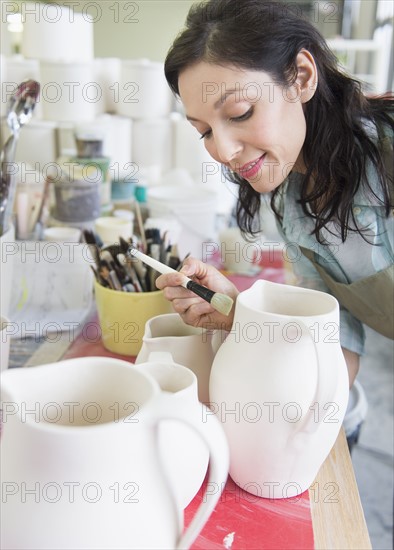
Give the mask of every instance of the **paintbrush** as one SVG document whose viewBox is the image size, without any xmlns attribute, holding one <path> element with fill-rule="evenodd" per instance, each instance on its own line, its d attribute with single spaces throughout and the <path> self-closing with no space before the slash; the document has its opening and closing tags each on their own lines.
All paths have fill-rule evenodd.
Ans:
<svg viewBox="0 0 394 550">
<path fill-rule="evenodd" d="M 228 316 L 233 305 L 233 299 L 226 295 L 215 292 L 184 276 L 184 280 L 181 285 L 186 289 L 190 290 L 212 305 L 213 308 L 224 315 Z M 177 273 L 177 271 L 162 263 L 146 255 L 132 247 L 130 247 L 127 253 L 140 260 L 162 274 L 173 273 Z"/>
<path fill-rule="evenodd" d="M 130 279 L 135 289 L 135 291 L 139 292 L 143 292 L 143 288 L 136 271 L 132 265 L 131 264 L 130 260 L 123 254 L 118 254 L 117 258 L 119 262 L 120 262 Z"/>
<path fill-rule="evenodd" d="M 96 241 L 94 233 L 90 230 L 86 229 L 83 229 L 83 238 L 86 243 L 88 246 L 89 251 L 91 252 L 92 258 L 98 270 L 100 267 L 100 249 Z"/>
<path fill-rule="evenodd" d="M 138 226 L 142 245 L 144 250 L 146 251 L 147 249 L 147 244 L 145 231 L 142 216 L 141 209 L 138 201 L 136 200 L 134 203 L 134 207 L 137 219 Z"/>
</svg>

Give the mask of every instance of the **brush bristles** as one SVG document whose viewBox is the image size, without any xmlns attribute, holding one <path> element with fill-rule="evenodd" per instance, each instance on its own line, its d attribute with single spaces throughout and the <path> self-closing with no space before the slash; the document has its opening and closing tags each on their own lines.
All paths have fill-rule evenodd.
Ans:
<svg viewBox="0 0 394 550">
<path fill-rule="evenodd" d="M 231 310 L 233 303 L 233 299 L 223 294 L 217 293 L 192 280 L 187 279 L 183 286 L 196 294 L 211 304 L 214 309 L 215 309 L 224 315 L 228 316 Z"/>
<path fill-rule="evenodd" d="M 233 304 L 233 299 L 226 295 L 219 293 L 215 293 L 210 302 L 213 308 L 222 314 L 226 316 L 228 316 L 232 308 Z"/>
</svg>

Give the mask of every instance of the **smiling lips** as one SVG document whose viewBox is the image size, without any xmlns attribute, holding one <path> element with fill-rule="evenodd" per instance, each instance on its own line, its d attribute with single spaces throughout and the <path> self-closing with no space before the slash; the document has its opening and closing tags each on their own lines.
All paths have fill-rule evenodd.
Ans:
<svg viewBox="0 0 394 550">
<path fill-rule="evenodd" d="M 244 165 L 238 169 L 237 170 L 241 177 L 245 179 L 250 179 L 256 176 L 260 170 L 264 162 L 265 154 L 264 154 L 256 160 L 248 163 Z"/>
</svg>

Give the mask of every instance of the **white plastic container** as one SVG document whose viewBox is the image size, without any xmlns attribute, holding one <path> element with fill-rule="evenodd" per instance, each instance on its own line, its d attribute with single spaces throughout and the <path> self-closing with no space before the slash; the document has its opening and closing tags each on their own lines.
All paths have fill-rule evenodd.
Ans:
<svg viewBox="0 0 394 550">
<path fill-rule="evenodd" d="M 163 64 L 159 62 L 155 62 L 145 59 L 121 60 L 119 95 L 116 105 L 117 114 L 135 119 L 153 119 L 170 116 L 172 105 L 172 95 L 165 79 Z"/>
<path fill-rule="evenodd" d="M 77 243 L 80 242 L 81 236 L 81 231 L 79 228 L 63 226 L 64 227 L 49 227 L 43 230 L 43 237 L 45 241 L 56 242 L 73 242 Z"/>
<path fill-rule="evenodd" d="M 203 251 L 203 243 L 215 240 L 216 234 L 216 205 L 217 199 L 216 194 L 202 187 L 194 186 L 161 185 L 148 189 L 147 204 L 150 218 L 168 218 L 177 221 L 181 227 L 178 245 L 181 258 L 189 253 L 194 257 L 202 259 Z"/>
<path fill-rule="evenodd" d="M 98 218 L 95 220 L 94 229 L 105 245 L 115 244 L 119 242 L 119 236 L 127 240 L 131 238 L 133 234 L 133 220 L 122 217 L 107 216 Z"/>
</svg>

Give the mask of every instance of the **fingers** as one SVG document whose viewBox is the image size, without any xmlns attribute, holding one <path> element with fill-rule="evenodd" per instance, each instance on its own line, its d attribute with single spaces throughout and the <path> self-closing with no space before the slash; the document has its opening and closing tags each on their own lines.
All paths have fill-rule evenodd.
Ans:
<svg viewBox="0 0 394 550">
<path fill-rule="evenodd" d="M 178 284 L 183 280 L 178 274 L 168 274 L 160 276 L 156 281 L 157 288 L 163 288 L 163 293 L 166 299 L 172 302 L 172 306 L 177 313 L 180 314 L 186 324 L 190 324 L 194 326 L 200 326 L 200 317 L 203 316 L 215 313 L 215 311 L 210 304 L 191 291 L 186 289 Z M 170 286 L 174 284 L 175 286 Z"/>
<path fill-rule="evenodd" d="M 233 319 L 233 310 L 227 317 L 218 312 L 207 302 L 192 292 L 181 286 L 186 276 L 217 292 L 222 292 L 230 296 L 235 300 L 238 292 L 235 286 L 222 274 L 217 269 L 194 258 L 188 257 L 180 272 L 165 274 L 160 275 L 156 280 L 156 284 L 157 288 L 163 290 L 165 298 L 172 302 L 173 308 L 182 318 L 186 324 L 198 327 L 203 327 L 207 325 L 230 330 Z"/>
<path fill-rule="evenodd" d="M 194 277 L 201 278 L 207 275 L 207 265 L 193 257 L 187 257 L 180 271 L 189 277 Z"/>
<path fill-rule="evenodd" d="M 186 259 L 184 264 L 180 272 L 165 274 L 159 276 L 156 280 L 156 285 L 158 289 L 163 289 L 166 287 L 175 287 L 183 284 L 184 276 L 201 278 L 201 277 L 205 276 L 207 270 L 205 264 L 198 260 L 190 257 Z"/>
<path fill-rule="evenodd" d="M 156 286 L 159 290 L 165 289 L 166 287 L 171 288 L 180 286 L 184 280 L 184 275 L 178 272 L 173 273 L 163 274 L 157 278 L 155 282 Z"/>
<path fill-rule="evenodd" d="M 194 293 L 180 286 L 184 279 L 179 273 L 175 274 L 165 274 L 157 278 L 156 283 L 157 288 L 162 289 L 164 296 L 167 300 L 171 301 L 175 311 L 181 314 L 185 313 L 193 305 L 204 301 Z"/>
<path fill-rule="evenodd" d="M 229 316 L 224 316 L 216 311 L 206 302 L 198 302 L 200 303 L 193 304 L 180 315 L 185 323 L 192 326 L 210 329 L 214 328 L 224 330 L 230 330 L 233 322 L 233 313 Z"/>
<path fill-rule="evenodd" d="M 172 300 L 172 304 L 175 310 L 180 314 L 185 315 L 189 318 L 193 318 L 195 320 L 201 315 L 209 313 L 214 311 L 211 305 L 194 294 L 191 298 L 176 298 Z"/>
<path fill-rule="evenodd" d="M 198 315 L 194 309 L 195 308 L 191 308 L 184 313 L 180 315 L 183 320 L 185 324 L 196 327 L 207 328 L 212 328 L 216 327 L 214 316 L 210 313 L 206 313 L 202 315 Z"/>
</svg>

